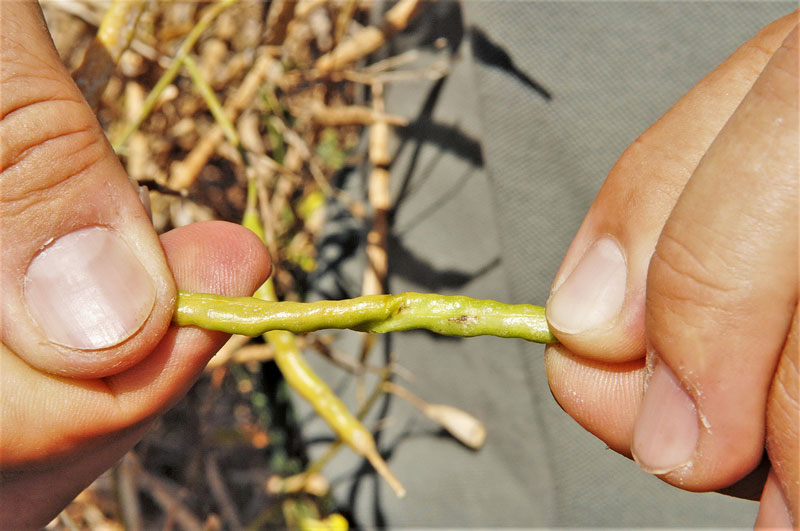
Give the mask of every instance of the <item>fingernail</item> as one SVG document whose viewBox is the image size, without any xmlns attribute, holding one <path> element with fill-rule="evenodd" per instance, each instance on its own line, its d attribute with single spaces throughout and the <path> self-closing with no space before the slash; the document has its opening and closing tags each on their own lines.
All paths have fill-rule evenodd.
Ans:
<svg viewBox="0 0 800 531">
<path fill-rule="evenodd" d="M 102 349 L 118 344 L 129 337 L 140 328 L 151 312 L 155 301 L 156 290 L 152 279 L 131 249 L 115 231 L 99 227 L 88 227 L 62 236 L 46 247 L 32 260 L 25 277 L 24 294 L 30 313 L 49 341 L 67 347 L 79 349 Z"/>
<path fill-rule="evenodd" d="M 651 376 L 634 426 L 632 446 L 633 457 L 642 469 L 653 474 L 664 474 L 689 463 L 693 458 L 699 435 L 699 420 L 694 402 L 684 390 L 672 370 L 665 364 L 659 360 Z"/>
<path fill-rule="evenodd" d="M 609 326 L 619 313 L 625 297 L 626 277 L 626 266 L 624 256 L 617 242 L 610 237 L 602 237 L 591 246 L 569 276 L 556 290 L 551 296 L 547 306 L 547 317 L 552 327 L 559 331 L 567 333 L 578 333 L 605 326 Z"/>
</svg>

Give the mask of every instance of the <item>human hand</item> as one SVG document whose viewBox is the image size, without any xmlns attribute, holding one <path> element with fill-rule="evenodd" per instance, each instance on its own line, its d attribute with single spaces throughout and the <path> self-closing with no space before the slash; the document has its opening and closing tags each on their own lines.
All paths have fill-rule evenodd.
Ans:
<svg viewBox="0 0 800 531">
<path fill-rule="evenodd" d="M 152 420 L 186 393 L 226 335 L 197 329 L 170 326 L 177 288 L 237 296 L 250 295 L 269 273 L 269 259 L 262 244 L 250 231 L 229 223 L 214 222 L 178 229 L 158 238 L 127 175 L 108 144 L 92 112 L 64 68 L 52 44 L 37 3 L 5 2 L 0 3 L 0 144 L 0 219 L 2 223 L 2 250 L 0 324 L 0 523 L 13 529 L 42 527 L 102 471 L 108 468 L 142 437 Z"/>
<path fill-rule="evenodd" d="M 616 451 L 632 457 L 646 470 L 681 488 L 695 491 L 720 490 L 740 480 L 758 465 L 766 449 L 772 469 L 763 492 L 758 524 L 800 524 L 800 481 L 798 477 L 798 325 L 798 12 L 768 26 L 692 89 L 626 150 L 610 173 L 570 247 L 555 280 L 547 309 L 550 326 L 561 343 L 546 350 L 546 369 L 553 394 L 565 411 Z"/>
</svg>

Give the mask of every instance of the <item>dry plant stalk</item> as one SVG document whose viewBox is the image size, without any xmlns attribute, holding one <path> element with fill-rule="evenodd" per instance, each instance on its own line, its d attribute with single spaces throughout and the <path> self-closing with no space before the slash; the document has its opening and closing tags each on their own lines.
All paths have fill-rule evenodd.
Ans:
<svg viewBox="0 0 800 531">
<path fill-rule="evenodd" d="M 147 136 L 139 131 L 135 131 L 130 137 L 126 168 L 130 177 L 137 181 L 147 178 L 150 161 Z M 130 121 L 134 120 L 141 112 L 144 100 L 144 90 L 139 83 L 130 80 L 125 87 L 125 108 L 126 118 Z"/>
<path fill-rule="evenodd" d="M 125 464 L 140 491 L 147 493 L 162 509 L 179 528 L 188 531 L 192 531 L 203 528 L 203 523 L 181 500 L 179 495 L 174 492 L 172 487 L 160 478 L 144 469 L 134 451 L 130 451 L 124 458 Z"/>
<path fill-rule="evenodd" d="M 220 88 L 224 87 L 224 83 L 217 83 L 216 73 L 228 53 L 227 43 L 218 37 L 211 37 L 202 44 L 199 51 L 200 55 L 199 60 L 202 76 L 206 79 L 216 88 Z"/>
<path fill-rule="evenodd" d="M 282 53 L 287 56 L 292 56 L 299 43 L 307 39 L 304 38 L 305 23 L 311 13 L 317 9 L 326 5 L 330 0 L 298 0 L 295 4 L 293 15 L 287 26 L 285 37 L 282 43 L 283 48 Z"/>
<path fill-rule="evenodd" d="M 330 341 L 324 341 L 315 337 L 307 341 L 309 347 L 313 348 L 319 355 L 328 360 L 333 364 L 354 375 L 362 375 L 368 372 L 379 374 L 386 369 L 386 366 L 368 365 L 353 357 L 347 355 L 330 346 Z M 403 371 L 398 366 L 391 366 L 393 372 Z"/>
<path fill-rule="evenodd" d="M 274 348 L 266 344 L 250 344 L 242 347 L 234 352 L 231 359 L 234 363 L 242 364 L 256 361 L 260 362 L 264 362 L 273 360 L 275 356 Z"/>
<path fill-rule="evenodd" d="M 369 144 L 369 158 L 373 167 L 370 174 L 368 186 L 368 200 L 373 212 L 373 225 L 368 234 L 366 248 L 367 264 L 362 285 L 362 295 L 370 295 L 384 293 L 386 276 L 388 268 L 388 260 L 386 247 L 388 231 L 388 214 L 391 207 L 388 166 L 391 160 L 388 147 L 390 130 L 388 121 L 382 120 L 377 120 L 370 129 Z M 373 106 L 376 113 L 383 114 L 384 109 L 383 96 L 383 89 L 381 83 L 376 83 L 373 87 Z"/>
<path fill-rule="evenodd" d="M 315 64 L 323 72 L 337 71 L 374 51 L 392 34 L 404 28 L 424 3 L 419 0 L 400 0 L 386 14 L 380 27 L 366 28 L 348 39 L 344 36 L 358 6 L 358 0 L 344 0 L 332 8 L 311 13 L 325 5 L 326 0 L 273 0 L 268 7 L 262 46 L 253 53 L 257 43 L 245 53 L 233 53 L 230 62 L 239 62 L 236 70 L 224 62 L 236 30 L 234 9 L 222 16 L 229 23 L 225 32 L 216 26 L 216 33 L 204 41 L 198 74 L 214 98 L 214 91 L 223 91 L 234 74 L 240 82 L 221 107 L 224 120 L 214 111 L 215 124 L 192 145 L 195 134 L 175 135 L 185 158 L 173 164 L 167 180 L 169 188 L 187 190 L 216 152 L 232 151 L 225 141 L 226 136 L 243 157 L 232 156 L 235 168 L 272 185 L 270 202 L 262 198 L 261 206 L 269 211 L 270 228 L 287 241 L 292 241 L 289 223 L 280 220 L 281 212 L 293 209 L 296 197 L 305 194 L 304 186 L 319 187 L 327 197 L 348 198 L 343 191 L 333 189 L 328 180 L 332 165 L 315 150 L 320 126 L 371 125 L 369 154 L 372 167 L 368 197 L 375 218 L 366 251 L 371 265 L 363 287 L 364 293 L 384 293 L 387 262 L 386 249 L 390 203 L 388 134 L 391 126 L 407 125 L 403 117 L 385 114 L 381 95 L 382 79 L 372 71 L 366 73 L 373 88 L 373 107 L 349 105 L 351 94 L 332 81 L 334 77 L 320 77 L 305 67 L 283 72 L 274 45 L 284 44 L 293 27 L 300 27 L 306 17 L 334 16 L 334 43 L 340 45 Z M 122 78 L 130 106 L 126 107 L 127 128 L 116 147 L 127 142 L 127 162 L 130 173 L 138 177 L 167 173 L 162 170 L 152 171 L 164 153 L 174 154 L 175 144 L 158 137 L 159 131 L 177 131 L 176 119 L 183 129 L 196 126 L 194 114 L 203 109 L 201 99 L 179 92 L 175 77 L 194 60 L 188 54 L 206 33 L 213 18 L 237 0 L 219 0 L 204 10 L 196 9 L 177 28 L 165 28 L 175 37 L 188 33 L 171 59 L 154 50 L 145 57 L 167 69 L 145 99 L 141 83 L 146 83 L 146 76 L 125 82 L 128 72 L 122 69 Z M 275 332 L 268 335 L 273 345 L 246 345 L 246 337 L 234 336 L 209 364 L 209 369 L 231 363 L 280 358 L 279 365 L 289 381 L 299 370 L 288 365 L 302 363 L 297 339 L 291 332 Z M 279 132 L 286 151 L 282 159 L 264 146 L 263 127 L 252 101 L 265 80 L 275 73 L 270 82 L 280 89 L 295 74 L 312 85 L 294 84 L 272 111 L 284 130 Z M 146 490 L 161 505 L 171 522 L 182 528 L 199 528 L 204 524 L 183 505 L 174 488 L 142 470 L 137 461 L 134 472 L 140 490 Z M 367 458 L 398 494 L 404 492 L 381 457 L 370 432 L 356 420 L 359 427 L 339 438 Z M 312 469 L 296 476 L 269 479 L 267 492 L 287 494 L 302 491 L 320 496 L 328 490 L 327 480 Z M 226 523 L 234 528 L 240 524 L 235 505 L 231 503 L 216 463 L 206 463 L 207 480 L 224 510 Z M 387 391 L 380 386 L 394 374 L 394 362 L 384 367 L 360 365 L 362 371 L 380 371 L 380 379 L 358 417 Z M 173 90 L 173 103 L 164 106 L 157 117 L 167 125 L 138 130 L 142 122 L 157 111 L 165 90 Z M 305 98 L 311 120 L 288 121 L 282 110 Z M 278 246 L 274 234 L 270 247 L 274 257 L 286 256 L 287 245 Z M 280 343 L 292 339 L 291 355 L 282 354 Z M 256 117 L 237 121 L 237 116 L 250 109 Z M 212 378 L 221 381 L 226 370 L 214 371 Z M 153 154 L 154 143 L 168 147 Z M 222 126 L 225 121 L 238 125 L 239 129 Z M 267 196 L 266 186 L 261 186 L 257 193 Z M 316 232 L 306 226 L 304 237 Z M 363 216 L 363 204 L 351 204 L 352 209 L 359 207 Z M 131 3 L 124 0 L 115 0 L 115 4 Z M 237 72 L 222 76 L 222 70 Z M 193 75 L 194 87 L 201 86 Z M 292 279 L 278 286 L 290 286 Z M 319 413 L 324 418 L 332 413 Z"/>
<path fill-rule="evenodd" d="M 302 106 L 296 105 L 293 109 L 294 113 L 299 115 L 307 113 L 320 126 L 372 125 L 382 121 L 394 126 L 408 126 L 408 120 L 401 116 L 387 114 L 365 106 L 357 105 L 351 105 L 327 106 L 318 100 L 303 102 Z"/>
<path fill-rule="evenodd" d="M 404 387 L 391 382 L 383 382 L 383 389 L 387 392 L 404 399 L 418 409 L 428 418 L 445 428 L 449 433 L 463 444 L 474 450 L 481 448 L 485 441 L 487 433 L 483 423 L 473 416 L 464 411 L 449 405 L 429 403 L 423 400 Z"/>
<path fill-rule="evenodd" d="M 269 45 L 278 45 L 284 42 L 286 36 L 289 23 L 294 15 L 298 2 L 295 0 L 272 0 L 267 17 L 265 33 L 265 42 Z"/>
<path fill-rule="evenodd" d="M 137 477 L 135 466 L 131 461 L 134 460 L 132 451 L 121 458 L 114 471 L 114 484 L 120 506 L 122 519 L 125 529 L 143 529 L 143 524 L 141 506 L 139 502 L 137 487 Z"/>
<path fill-rule="evenodd" d="M 314 10 L 327 4 L 331 0 L 299 0 L 296 4 L 294 15 L 293 23 L 298 23 L 304 21 Z"/>
<path fill-rule="evenodd" d="M 218 15 L 233 4 L 236 0 L 220 0 L 209 6 L 181 44 L 175 56 L 167 69 L 150 92 L 144 102 L 141 113 L 134 122 L 129 122 L 123 131 L 111 143 L 116 152 L 126 144 L 131 134 L 139 128 L 142 123 L 152 111 L 160 98 L 162 93 L 173 81 L 183 63 L 183 59 L 191 50 L 197 41 L 214 19 Z"/>
<path fill-rule="evenodd" d="M 232 335 L 218 352 L 210 359 L 205 368 L 206 372 L 210 372 L 217 368 L 225 365 L 230 361 L 240 362 L 239 353 L 252 338 L 240 335 Z"/>
<path fill-rule="evenodd" d="M 353 36 L 342 41 L 330 52 L 320 57 L 315 64 L 315 69 L 323 73 L 327 73 L 339 70 L 363 58 L 372 53 L 385 43 L 392 35 L 404 29 L 415 15 L 419 13 L 423 4 L 422 0 L 399 0 L 385 15 L 381 27 L 370 26 L 363 28 Z"/>
<path fill-rule="evenodd" d="M 111 77 L 122 54 L 130 45 L 134 37 L 136 25 L 143 10 L 145 0 L 114 0 L 104 14 L 95 38 L 87 50 L 80 66 L 73 72 L 72 76 L 87 101 L 92 108 L 96 108 L 99 103 L 101 95 Z"/>
<path fill-rule="evenodd" d="M 226 485 L 223 477 L 216 457 L 213 452 L 209 452 L 205 456 L 204 462 L 205 466 L 205 475 L 208 487 L 218 507 L 219 507 L 228 529 L 242 529 L 243 527 L 236 506 Z"/>
<path fill-rule="evenodd" d="M 225 136 L 225 129 L 217 122 L 184 159 L 172 164 L 168 186 L 175 190 L 184 190 L 189 188 L 193 183 L 202 169 L 214 153 Z M 270 55 L 264 54 L 258 58 L 236 91 L 226 102 L 223 107 L 226 116 L 231 122 L 235 121 L 241 111 L 252 101 L 269 69 L 275 64 L 276 59 Z"/>
<path fill-rule="evenodd" d="M 335 19 L 334 38 L 335 43 L 339 43 L 343 39 L 352 20 L 358 5 L 359 0 L 345 0 L 343 6 L 341 6 Z"/>
</svg>

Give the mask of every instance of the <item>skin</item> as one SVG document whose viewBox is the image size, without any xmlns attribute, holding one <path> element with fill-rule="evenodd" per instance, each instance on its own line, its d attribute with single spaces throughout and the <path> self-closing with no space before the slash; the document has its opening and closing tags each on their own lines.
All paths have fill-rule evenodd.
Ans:
<svg viewBox="0 0 800 531">
<path fill-rule="evenodd" d="M 78 493 L 115 462 L 143 436 L 153 419 L 177 401 L 196 380 L 206 363 L 228 337 L 223 333 L 170 326 L 176 288 L 237 296 L 249 295 L 269 276 L 270 260 L 258 238 L 242 227 L 216 221 L 172 231 L 159 240 L 135 192 L 92 113 L 65 70 L 53 46 L 37 3 L 0 2 L 0 105 L 2 109 L 0 132 L 2 171 L 0 175 L 0 217 L 2 240 L 0 356 L 0 522 L 8 529 L 37 529 L 45 525 Z M 22 289 L 26 268 L 44 243 L 80 227 L 102 226 L 120 236 L 135 252 L 155 285 L 155 301 L 142 326 L 126 339 L 99 352 L 66 348 L 47 341 L 24 307 Z"/>
<path fill-rule="evenodd" d="M 109 377 L 89 379 L 71 379 L 47 374 L 33 368 L 5 347 L 0 354 L 0 362 L 4 405 L 0 413 L 0 520 L 13 529 L 35 528 L 46 524 L 80 491 L 127 452 L 147 431 L 152 420 L 179 400 L 200 375 L 208 360 L 226 342 L 227 334 L 192 328 L 170 326 L 161 340 L 142 362 L 129 369 Z M 209 222 L 175 230 L 162 236 L 161 241 L 177 284 L 188 289 L 201 289 L 240 296 L 255 290 L 269 273 L 269 261 L 261 245 L 239 226 L 220 222 Z"/>
<path fill-rule="evenodd" d="M 554 282 L 554 292 L 564 281 L 593 242 L 606 234 L 620 244 L 627 270 L 624 301 L 618 315 L 603 326 L 574 332 L 550 325 L 561 344 L 547 347 L 546 366 L 552 392 L 567 413 L 618 452 L 631 457 L 643 450 L 635 430 L 649 376 L 660 363 L 669 367 L 697 410 L 697 443 L 690 463 L 668 471 L 654 471 L 665 481 L 690 491 L 720 490 L 742 479 L 760 462 L 765 446 L 772 466 L 771 488 L 765 490 L 759 520 L 786 523 L 787 506 L 795 524 L 800 523 L 798 480 L 797 338 L 798 138 L 797 110 L 798 92 L 797 11 L 768 26 L 699 83 L 626 150 L 611 171 L 571 245 Z"/>
<path fill-rule="evenodd" d="M 0 134 L 2 169 L 0 181 L 3 233 L 3 262 L 0 277 L 4 290 L 0 307 L 3 317 L 0 333 L 4 343 L 41 369 L 73 376 L 85 371 L 89 374 L 111 373 L 134 365 L 153 349 L 165 331 L 172 312 L 175 286 L 148 217 L 136 200 L 124 169 L 111 151 L 93 114 L 62 64 L 49 36 L 37 4 L 28 2 L 9 2 L 0 5 L 0 80 L 2 84 Z M 28 313 L 24 298 L 22 278 L 33 257 L 52 239 L 92 225 L 107 227 L 120 236 L 130 248 L 139 247 L 138 258 L 154 282 L 156 293 L 153 309 L 138 333 L 111 348 L 106 355 L 91 354 L 49 342 L 33 320 L 11 317 Z M 70 364 L 61 363 L 61 359 L 70 359 Z"/>
<path fill-rule="evenodd" d="M 61 64 L 35 3 L 0 2 L 0 51 L 2 172 L 0 176 L 3 243 L 0 372 L 3 399 L 0 414 L 0 521 L 12 529 L 39 528 L 143 436 L 153 418 L 175 403 L 189 388 L 226 337 L 218 332 L 170 326 L 175 288 L 233 296 L 249 295 L 269 276 L 269 260 L 259 240 L 245 229 L 217 222 L 179 229 L 158 239 L 96 121 Z M 598 234 L 612 234 L 623 245 L 629 269 L 624 307 L 612 327 L 580 333 L 556 333 L 563 344 L 547 349 L 547 368 L 554 394 L 568 413 L 616 450 L 628 454 L 645 376 L 645 351 L 669 364 L 715 430 L 700 434 L 703 451 L 691 469 L 663 475 L 665 480 L 695 490 L 720 488 L 747 474 L 765 444 L 773 467 L 763 498 L 759 522 L 778 522 L 786 505 L 797 517 L 797 326 L 789 333 L 797 292 L 797 274 L 784 274 L 786 259 L 796 267 L 796 200 L 788 213 L 774 181 L 755 186 L 750 178 L 739 183 L 747 192 L 723 198 L 731 212 L 747 212 L 753 220 L 770 208 L 779 214 L 742 240 L 739 227 L 717 226 L 708 206 L 721 203 L 713 177 L 726 161 L 708 149 L 719 136 L 721 153 L 732 145 L 750 144 L 775 161 L 782 156 L 741 118 L 724 137 L 720 132 L 773 54 L 775 75 L 765 89 L 780 89 L 796 79 L 796 48 L 775 53 L 796 21 L 796 15 L 774 25 L 713 74 L 638 140 L 619 160 L 568 253 L 555 284 L 560 283 Z M 143 326 L 98 357 L 47 342 L 24 310 L 21 293 L 25 268 L 45 242 L 75 229 L 99 224 L 119 232 L 132 246 L 156 285 L 156 301 Z M 707 303 L 679 297 L 684 278 L 669 271 L 692 271 L 679 247 L 662 244 L 682 237 L 681 223 L 711 227 L 709 240 L 685 242 L 700 257 L 703 249 L 726 250 L 717 240 L 759 244 L 743 246 L 746 264 L 758 269 L 757 290 L 731 290 L 738 298 Z M 695 322 L 705 325 L 689 347 L 664 341 L 671 333 Z M 792 96 L 782 91 L 764 90 L 753 97 L 773 114 Z M 703 318 L 703 307 L 727 309 L 732 321 Z M 570 403 L 570 389 L 593 400 Z M 722 363 L 716 343 L 726 346 L 726 362 Z M 795 248 L 779 238 L 794 233 Z M 709 277 L 727 280 L 730 268 Z M 735 382 L 731 389 L 714 386 L 719 381 Z M 690 311 L 688 319 L 678 319 L 680 309 Z M 746 355 L 755 361 L 741 371 Z M 741 346 L 727 338 L 743 337 Z"/>
</svg>

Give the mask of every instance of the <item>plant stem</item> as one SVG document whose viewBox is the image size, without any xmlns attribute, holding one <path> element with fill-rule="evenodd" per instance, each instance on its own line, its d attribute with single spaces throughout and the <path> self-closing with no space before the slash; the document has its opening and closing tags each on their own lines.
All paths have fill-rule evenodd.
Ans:
<svg viewBox="0 0 800 531">
<path fill-rule="evenodd" d="M 290 301 L 272 302 L 249 297 L 233 298 L 210 294 L 179 292 L 177 309 L 173 320 L 179 325 L 193 325 L 208 329 L 243 335 L 256 336 L 271 330 L 286 330 L 297 334 L 326 329 L 351 329 L 364 332 L 381 333 L 414 329 L 425 329 L 444 335 L 468 337 L 483 335 L 490 335 L 507 338 L 518 338 L 541 343 L 553 343 L 557 341 L 549 330 L 543 307 L 523 304 L 513 305 L 461 296 L 448 296 L 435 294 L 403 293 L 395 295 L 373 295 L 344 300 L 303 303 Z"/>
<path fill-rule="evenodd" d="M 205 79 L 199 68 L 190 55 L 183 56 L 183 65 L 189 74 L 196 88 L 206 103 L 210 112 L 222 129 L 225 136 L 230 143 L 239 150 L 241 143 L 236 129 L 210 85 Z"/>
</svg>

